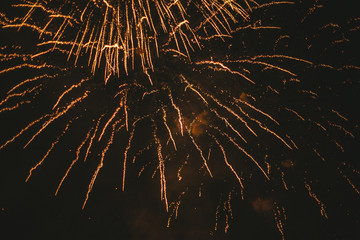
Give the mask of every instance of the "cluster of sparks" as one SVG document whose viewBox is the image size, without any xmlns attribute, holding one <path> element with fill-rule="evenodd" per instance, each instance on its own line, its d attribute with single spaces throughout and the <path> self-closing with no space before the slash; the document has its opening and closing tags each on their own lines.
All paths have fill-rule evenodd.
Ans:
<svg viewBox="0 0 360 240">
<path fill-rule="evenodd" d="M 64 135 L 71 133 L 72 123 L 86 119 L 88 106 L 96 96 L 91 88 L 99 68 L 105 72 L 102 81 L 105 88 L 112 81 L 118 81 L 110 103 L 97 115 L 89 126 L 76 149 L 75 156 L 59 183 L 55 196 L 77 162 L 86 160 L 92 156 L 98 164 L 92 175 L 83 204 L 83 209 L 88 201 L 96 180 L 106 160 L 106 156 L 118 140 L 118 136 L 128 136 L 123 150 L 121 190 L 125 190 L 128 168 L 143 152 L 153 150 L 157 158 L 146 164 L 142 164 L 139 174 L 154 163 L 153 177 L 159 174 L 161 200 L 169 214 L 168 226 L 172 218 L 177 216 L 181 201 L 190 186 L 185 186 L 178 192 L 170 188 L 185 180 L 187 168 L 205 178 L 229 178 L 243 198 L 247 180 L 258 172 L 267 184 L 280 177 L 283 191 L 290 191 L 296 185 L 286 181 L 287 172 L 295 163 L 289 159 L 275 165 L 267 156 L 263 159 L 254 156 L 247 146 L 266 134 L 285 151 L 298 151 L 297 136 L 291 136 L 281 130 L 281 124 L 275 115 L 268 113 L 257 104 L 258 96 L 249 91 L 259 84 L 252 71 L 274 71 L 284 75 L 284 84 L 299 86 L 300 93 L 314 99 L 319 96 L 310 89 L 301 89 L 302 80 L 286 63 L 300 64 L 310 66 L 315 64 L 307 60 L 280 54 L 235 58 L 229 58 L 218 60 L 196 57 L 196 52 L 212 41 L 221 41 L 244 29 L 279 29 L 275 26 L 253 25 L 246 23 L 250 12 L 256 9 L 270 8 L 276 5 L 289 5 L 293 2 L 271 2 L 260 5 L 253 1 L 217 0 L 182 1 L 178 0 L 130 0 L 122 1 L 90 0 L 77 3 L 63 3 L 60 8 L 58 2 L 37 0 L 33 2 L 27 0 L 13 7 L 29 10 L 24 17 L 11 19 L 1 15 L 1 28 L 19 31 L 29 30 L 40 38 L 31 52 L 26 52 L 19 46 L 3 47 L 0 62 L 7 66 L 0 70 L 0 76 L 7 77 L 22 71 L 30 72 L 31 77 L 23 79 L 9 89 L 4 99 L 0 101 L 0 114 L 12 112 L 32 103 L 38 94 L 46 90 L 46 86 L 56 80 L 64 86 L 48 112 L 30 122 L 9 139 L 0 143 L 1 150 L 32 129 L 36 129 L 23 148 L 28 147 L 35 139 L 58 121 L 66 121 L 62 131 L 56 138 L 42 158 L 30 170 L 26 182 L 49 156 Z M 283 110 L 301 122 L 306 122 L 327 135 L 330 128 L 338 130 L 351 139 L 355 135 L 340 124 L 348 120 L 337 109 L 329 109 L 336 121 L 314 119 L 291 107 L 284 106 Z M 215 232 L 219 227 L 219 219 L 224 213 L 226 233 L 233 215 L 231 205 L 234 193 L 234 187 L 216 209 Z M 284 239 L 285 208 L 274 200 L 271 207 L 278 230 Z M 303 188 L 318 205 L 322 216 L 328 218 L 325 205 L 312 189 L 311 181 L 307 181 L 305 171 Z M 171 66 L 163 70 L 153 62 L 163 59 L 183 65 L 183 72 L 172 73 Z M 359 175 L 357 171 L 344 163 L 338 171 L 358 195 L 360 191 L 344 171 Z M 246 90 L 217 89 L 225 79 L 235 79 Z M 138 147 L 136 143 L 143 133 L 139 132 L 145 125 L 150 136 L 145 146 Z M 87 65 L 90 71 L 87 77 L 75 79 L 72 73 Z M 281 95 L 281 90 L 268 84 L 265 89 L 275 95 Z M 66 56 L 65 63 L 54 65 L 52 57 Z M 319 160 L 326 161 L 320 150 L 313 146 L 313 151 Z M 229 169 L 224 175 L 216 169 L 221 165 Z M 91 152 L 96 146 L 103 148 L 97 156 Z M 341 152 L 345 148 L 336 140 L 332 140 Z M 236 158 L 232 156 L 233 149 L 239 154 Z M 250 173 L 244 167 L 258 170 Z M 200 185 L 199 198 L 204 195 Z M 330 66 L 324 65 L 320 67 L 335 69 Z M 358 68 L 355 66 L 344 66 L 344 68 Z M 217 81 L 214 76 L 224 76 Z M 214 158 L 222 159 L 221 164 Z M 258 204 L 268 204 L 259 200 Z M 279 40 L 287 36 L 279 36 Z"/>
<path fill-rule="evenodd" d="M 121 77 L 124 72 L 128 74 L 129 69 L 135 69 L 135 58 L 139 57 L 141 68 L 146 74 L 149 70 L 154 71 L 152 59 L 154 53 L 158 57 L 159 51 L 174 41 L 177 49 L 171 49 L 190 58 L 190 51 L 194 50 L 195 45 L 200 46 L 196 33 L 201 30 L 214 31 L 219 36 L 230 34 L 229 30 L 231 22 L 236 22 L 235 14 L 239 14 L 244 18 L 248 17 L 247 11 L 235 1 L 210 1 L 204 0 L 199 2 L 195 1 L 166 1 L 162 0 L 156 1 L 134 0 L 118 1 L 94 0 L 86 2 L 85 7 L 74 12 L 72 4 L 66 3 L 61 8 L 71 8 L 68 13 L 61 13 L 48 7 L 49 3 L 38 1 L 34 3 L 30 2 L 14 5 L 14 7 L 29 8 L 28 12 L 19 23 L 8 24 L 4 27 L 15 28 L 28 27 L 39 33 L 39 37 L 47 34 L 51 40 L 41 42 L 37 46 L 45 46 L 47 50 L 37 53 L 32 59 L 51 52 L 58 48 L 60 52 L 64 46 L 68 46 L 72 49 L 68 53 L 68 58 L 75 57 L 74 64 L 76 66 L 80 54 L 88 53 L 88 64 L 91 68 L 92 75 L 103 63 L 105 84 L 111 76 Z M 196 13 L 203 15 L 203 21 L 194 28 L 190 24 L 186 10 L 192 8 Z M 47 20 L 42 23 L 31 23 L 31 17 L 40 11 Z M 62 40 L 64 35 L 75 30 L 76 34 L 75 40 L 69 41 Z M 245 6 L 250 7 L 246 0 L 244 0 Z M 56 31 L 49 30 L 54 28 Z"/>
</svg>

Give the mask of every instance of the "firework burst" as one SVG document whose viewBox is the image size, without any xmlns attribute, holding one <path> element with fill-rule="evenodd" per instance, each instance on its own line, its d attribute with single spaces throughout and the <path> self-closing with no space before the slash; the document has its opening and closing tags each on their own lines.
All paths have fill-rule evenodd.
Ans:
<svg viewBox="0 0 360 240">
<path fill-rule="evenodd" d="M 1 151 L 17 141 L 25 141 L 24 148 L 30 148 L 39 139 L 52 137 L 42 157 L 29 170 L 26 182 L 44 166 L 54 152 L 69 140 L 73 154 L 72 159 L 67 162 L 54 194 L 59 194 L 75 167 L 80 164 L 92 168 L 82 207 L 91 201 L 91 195 L 101 171 L 115 152 L 120 172 L 117 185 L 119 189 L 127 190 L 128 180 L 136 177 L 151 178 L 158 182 L 160 199 L 168 215 L 168 225 L 181 214 L 181 206 L 217 196 L 216 204 L 210 206 L 214 209 L 215 231 L 227 232 L 234 217 L 233 208 L 239 208 L 239 202 L 249 202 L 251 209 L 260 214 L 271 215 L 281 237 L 285 239 L 288 201 L 298 191 L 307 196 L 307 201 L 316 205 L 319 213 L 326 220 L 330 215 L 322 197 L 332 186 L 325 172 L 340 179 L 356 194 L 360 193 L 356 183 L 359 173 L 355 162 L 340 160 L 346 150 L 346 143 L 354 141 L 356 131 L 351 121 L 341 113 L 336 104 L 329 105 L 323 98 L 322 82 L 313 77 L 332 73 L 351 81 L 351 77 L 357 76 L 359 68 L 347 62 L 341 64 L 313 61 L 291 49 L 293 33 L 286 28 L 281 18 L 272 12 L 287 8 L 294 9 L 293 2 L 269 2 L 260 4 L 250 1 L 128 1 L 82 1 L 74 3 L 66 1 L 26 1 L 12 6 L 25 12 L 19 17 L 1 16 L 2 31 L 8 36 L 1 48 L 1 75 L 6 81 L 6 90 L 0 104 L 0 114 L 9 118 L 21 113 L 28 117 L 14 126 L 16 132 L 1 140 Z M 339 24 L 327 23 L 318 27 L 325 33 L 329 29 L 335 32 L 327 50 L 349 41 Z M 320 6 L 315 4 L 302 15 L 301 23 L 306 24 Z M 351 31 L 357 32 L 357 20 L 353 19 L 347 23 L 354 26 Z M 315 48 L 310 39 L 302 49 Z M 338 85 L 326 84 L 329 89 Z M 31 39 L 28 43 L 22 36 Z M 38 104 L 45 100 L 48 104 Z"/>
<path fill-rule="evenodd" d="M 78 57 L 86 52 L 92 75 L 100 67 L 104 69 L 105 84 L 111 76 L 122 77 L 124 73 L 128 74 L 129 69 L 135 69 L 139 64 L 143 72 L 148 74 L 148 70 L 154 71 L 153 54 L 159 57 L 159 52 L 166 46 L 173 46 L 177 48 L 173 50 L 190 58 L 190 51 L 194 51 L 194 45 L 200 46 L 198 39 L 199 32 L 212 36 L 222 36 L 230 33 L 231 24 L 237 22 L 236 15 L 240 14 L 245 20 L 248 16 L 247 11 L 235 1 L 189 1 L 185 3 L 181 1 L 103 1 L 84 1 L 76 3 L 64 2 L 49 3 L 45 2 L 24 2 L 13 7 L 29 9 L 25 16 L 18 20 L 4 25 L 5 28 L 29 28 L 38 33 L 40 39 L 44 35 L 44 40 L 38 43 L 39 48 L 43 46 L 44 50 L 31 57 L 34 58 L 51 53 L 57 50 L 67 54 L 68 58 L 75 57 L 74 63 L 77 67 Z M 200 21 L 190 22 L 189 18 L 194 18 L 194 15 L 201 15 Z M 249 4 L 245 0 L 244 5 L 250 8 Z"/>
</svg>

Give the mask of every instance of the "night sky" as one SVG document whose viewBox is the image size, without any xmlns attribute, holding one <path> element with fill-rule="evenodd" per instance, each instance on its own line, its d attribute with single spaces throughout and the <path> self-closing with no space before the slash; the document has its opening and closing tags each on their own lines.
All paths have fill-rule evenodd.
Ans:
<svg viewBox="0 0 360 240">
<path fill-rule="evenodd" d="M 307 60 L 315 64 L 310 67 L 301 63 L 285 62 L 283 66 L 297 73 L 304 89 L 310 89 L 318 94 L 316 100 L 303 97 L 298 90 L 288 86 L 282 88 L 282 80 L 285 74 L 274 71 L 259 71 L 251 77 L 267 80 L 254 86 L 238 83 L 236 78 L 225 81 L 228 75 L 221 73 L 208 73 L 208 69 L 191 72 L 197 66 L 187 60 L 172 58 L 165 55 L 155 58 L 154 89 L 162 87 L 162 78 L 171 87 L 178 100 L 184 96 L 172 81 L 179 75 L 193 76 L 205 90 L 222 89 L 236 95 L 247 91 L 258 98 L 258 106 L 274 115 L 281 123 L 280 134 L 295 136 L 299 143 L 299 150 L 289 151 L 264 134 L 255 140 L 250 137 L 245 149 L 262 159 L 267 155 L 286 170 L 289 181 L 294 183 L 295 189 L 284 193 L 281 180 L 268 186 L 253 166 L 244 170 L 244 175 L 250 176 L 245 188 L 245 200 L 241 200 L 241 195 L 236 180 L 229 177 L 222 178 L 222 169 L 214 164 L 214 172 L 219 176 L 212 179 L 204 173 L 204 169 L 184 172 L 184 185 L 188 186 L 188 191 L 181 199 L 178 216 L 167 228 L 169 215 L 160 196 L 159 172 L 153 176 L 157 161 L 156 148 L 145 151 L 139 158 L 139 166 L 128 167 L 125 191 L 121 191 L 123 159 L 128 135 L 119 135 L 106 156 L 106 161 L 98 176 L 86 206 L 82 209 L 90 180 L 98 164 L 103 145 L 93 147 L 94 156 L 85 163 L 79 160 L 64 183 L 58 195 L 54 195 L 60 181 L 74 157 L 80 140 L 86 133 L 85 128 L 96 121 L 102 112 L 112 112 L 114 91 L 119 85 L 116 79 L 111 79 L 107 85 L 103 85 L 103 73 L 97 73 L 83 89 L 91 93 L 91 97 L 84 107 L 86 114 L 81 114 L 76 110 L 70 113 L 68 118 L 58 120 L 25 149 L 23 147 L 38 129 L 31 129 L 13 142 L 0 150 L 0 239 L 127 239 L 131 240 L 172 239 L 282 239 L 273 215 L 274 203 L 285 207 L 286 217 L 284 224 L 285 239 L 360 239 L 360 196 L 339 172 L 344 170 L 356 190 L 360 189 L 359 139 L 360 135 L 360 69 L 360 15 L 354 1 L 339 1 L 295 0 L 293 4 L 263 9 L 254 9 L 247 24 L 239 17 L 239 26 L 268 26 L 281 26 L 279 31 L 246 29 L 233 32 L 232 37 L 223 41 L 204 41 L 202 50 L 194 50 L 193 62 L 205 59 L 234 60 L 247 56 L 281 54 Z M 0 111 L 0 146 L 10 139 L 29 123 L 49 112 L 63 90 L 63 82 L 71 80 L 59 77 L 56 81 L 49 81 L 29 99 L 33 102 L 13 111 Z M 21 60 L 11 60 L 8 54 L 25 52 L 37 53 L 38 37 L 26 29 L 19 30 L 0 27 L 0 71 L 21 64 Z M 322 135 L 292 116 L 288 121 L 288 114 L 282 111 L 287 105 L 321 121 L 337 122 L 332 114 L 323 109 L 337 109 L 348 120 L 340 124 L 354 134 L 353 139 L 340 131 L 330 131 Z M 195 112 L 198 117 L 199 141 L 205 146 L 211 141 L 201 137 L 208 125 L 217 123 L 209 112 L 202 111 L 195 100 L 190 98 L 191 107 L 184 110 L 185 114 Z M 7 97 L 7 91 L 32 74 L 31 70 L 17 71 L 0 74 L 0 102 Z M 71 65 L 69 76 L 80 77 L 90 73 L 85 57 L 79 60 L 78 67 L 74 67 L 59 54 L 54 54 L 41 60 L 56 66 Z M 0 26 L 6 25 L 7 18 L 27 14 L 24 10 L 10 7 L 12 1 L 6 0 L 0 3 Z M 311 173 L 314 190 L 325 204 L 328 220 L 321 215 L 319 206 L 304 186 L 303 172 Z M 134 97 L 129 103 L 137 116 L 167 104 L 162 99 L 139 106 Z M 143 142 L 151 137 L 151 123 L 145 122 L 135 131 L 134 148 L 141 148 Z M 225 207 L 229 191 L 234 195 L 231 201 L 232 216 L 229 228 L 225 234 L 226 210 L 220 212 L 216 222 L 216 209 Z M 185 141 L 178 144 L 183 147 L 174 159 L 184 160 L 189 151 L 188 161 L 198 162 L 198 157 Z M 35 171 L 29 181 L 25 182 L 31 168 L 45 155 L 51 145 L 61 134 L 61 139 L 44 163 Z M 313 145 L 326 154 L 326 164 L 322 164 L 314 155 Z M 147 79 L 138 70 L 132 70 L 126 79 Z M 177 173 L 169 162 L 168 182 L 170 186 Z M 282 90 L 283 94 L 272 97 L 268 85 Z M 62 136 L 63 131 L 69 119 L 75 119 L 71 130 Z M 343 145 L 344 152 L 338 151 L 334 145 L 334 138 Z M 12 106 L 23 99 L 19 98 L 8 104 L 0 105 L 0 109 Z M 230 159 L 239 156 L 228 146 Z M 164 156 L 171 160 L 171 153 L 164 147 Z M 139 177 L 139 170 L 143 165 L 149 165 Z M 199 197 L 198 185 L 202 187 L 204 196 Z M 213 153 L 215 157 L 222 157 L 219 149 Z M 180 190 L 175 187 L 173 193 L 169 186 L 169 196 Z M 44 73 L 53 74 L 54 69 L 49 69 Z M 222 102 L 230 103 L 227 99 L 219 97 Z M 22 51 L 11 47 L 22 46 Z M 213 230 L 218 221 L 218 231 Z M 256 67 L 248 68 L 252 71 L 257 71 Z M 156 121 L 157 114 L 152 115 Z"/>
</svg>

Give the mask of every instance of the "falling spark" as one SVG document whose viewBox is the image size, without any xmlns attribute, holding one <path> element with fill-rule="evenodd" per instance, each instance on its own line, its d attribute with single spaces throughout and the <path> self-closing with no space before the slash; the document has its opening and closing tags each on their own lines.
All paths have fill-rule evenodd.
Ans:
<svg viewBox="0 0 360 240">
<path fill-rule="evenodd" d="M 349 62 L 341 67 L 275 51 L 285 41 L 290 41 L 292 35 L 266 18 L 266 11 L 279 6 L 292 6 L 294 2 L 269 1 L 259 4 L 254 1 L 238 0 L 202 0 L 196 1 L 140 0 L 136 1 L 92 0 L 85 3 L 66 1 L 62 4 L 39 0 L 12 5 L 27 12 L 24 16 L 11 18 L 0 13 L 1 31 L 8 31 L 15 37 L 14 46 L 0 46 L 0 76 L 14 81 L 4 89 L 5 95 L 0 98 L 0 114 L 6 116 L 40 104 L 41 97 L 48 92 L 56 97 L 45 104 L 49 107 L 38 116 L 23 119 L 26 123 L 10 136 L 1 136 L 0 151 L 22 137 L 26 138 L 25 149 L 48 131 L 62 124 L 63 130 L 52 141 L 45 154 L 29 171 L 26 183 L 67 135 L 71 135 L 79 122 L 81 126 L 81 137 L 73 159 L 61 179 L 55 192 L 56 196 L 77 162 L 97 161 L 89 182 L 82 208 L 87 204 L 106 160 L 112 151 L 121 151 L 122 176 L 118 183 L 124 192 L 131 174 L 130 169 L 136 169 L 139 178 L 149 171 L 159 180 L 160 198 L 168 214 L 167 227 L 181 214 L 182 201 L 194 192 L 198 199 L 207 199 L 209 185 L 219 180 L 231 189 L 217 189 L 220 193 L 220 201 L 215 210 L 215 231 L 222 229 L 225 234 L 231 231 L 231 221 L 235 220 L 232 204 L 238 200 L 245 201 L 249 192 L 256 191 L 247 186 L 254 182 L 260 187 L 281 195 L 291 194 L 299 189 L 292 179 L 298 177 L 311 200 L 316 202 L 323 217 L 328 218 L 328 209 L 305 176 L 312 173 L 312 161 L 333 165 L 331 158 L 322 147 L 322 135 L 341 153 L 346 153 L 348 145 L 335 134 L 340 134 L 350 141 L 356 139 L 357 133 L 351 126 L 353 120 L 334 107 L 321 105 L 321 88 L 310 86 L 303 71 L 335 71 L 341 73 L 360 70 Z M 245 36 L 248 32 L 260 35 L 272 30 L 277 37 L 272 44 L 273 52 L 251 51 Z M 286 238 L 286 218 L 285 209 L 280 202 L 264 199 L 269 202 L 275 225 L 282 239 Z M 359 196 L 359 187 L 354 176 L 360 175 L 355 168 L 339 160 L 337 170 L 344 182 Z M 302 163 L 290 157 L 310 149 L 310 157 Z M 341 25 L 333 23 L 323 26 L 320 30 L 341 29 Z M 28 48 L 21 34 L 30 34 L 32 47 Z M 145 152 L 153 153 L 153 157 L 145 162 L 140 161 Z M 330 44 L 338 44 L 350 41 L 342 34 L 342 39 L 335 40 Z M 265 16 L 256 21 L 256 10 Z M 309 169 L 301 170 L 300 164 L 309 165 Z M 305 13 L 310 16 L 317 6 Z M 232 50 L 239 45 L 243 50 Z M 350 31 L 359 31 L 356 27 Z"/>
</svg>

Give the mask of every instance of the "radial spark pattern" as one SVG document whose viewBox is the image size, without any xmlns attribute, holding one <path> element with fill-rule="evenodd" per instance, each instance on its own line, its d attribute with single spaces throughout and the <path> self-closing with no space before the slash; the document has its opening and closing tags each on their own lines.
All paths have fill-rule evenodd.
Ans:
<svg viewBox="0 0 360 240">
<path fill-rule="evenodd" d="M 42 1 L 33 3 L 29 2 L 14 5 L 14 7 L 29 9 L 24 17 L 4 25 L 8 28 L 29 28 L 39 33 L 40 38 L 48 39 L 41 42 L 37 45 L 45 47 L 43 51 L 33 58 L 55 51 L 67 51 L 68 57 L 75 57 L 74 63 L 76 67 L 80 54 L 88 53 L 88 63 L 91 67 L 93 75 L 100 66 L 105 69 L 105 82 L 112 76 L 120 77 L 124 72 L 128 73 L 129 67 L 135 70 L 135 59 L 140 58 L 136 65 L 140 65 L 142 70 L 147 73 L 149 69 L 154 70 L 152 59 L 154 54 L 158 56 L 164 45 L 174 45 L 178 54 L 185 54 L 190 58 L 190 51 L 194 50 L 194 44 L 199 49 L 198 32 L 213 35 L 212 31 L 219 36 L 230 33 L 230 27 L 232 23 L 237 22 L 236 15 L 240 14 L 244 19 L 248 17 L 247 11 L 235 1 L 157 1 L 140 1 L 129 0 L 125 1 L 82 1 L 75 3 L 64 1 L 49 3 Z M 203 16 L 194 23 L 189 20 L 194 14 Z M 244 1 L 245 6 L 249 7 L 248 2 Z"/>
<path fill-rule="evenodd" d="M 327 21 L 319 23 L 314 32 L 295 32 L 317 18 L 317 12 L 324 6 L 314 3 L 309 7 L 297 2 L 211 1 L 142 1 L 26 1 L 13 5 L 6 15 L 1 13 L 1 33 L 7 36 L 1 46 L 1 75 L 3 87 L 0 104 L 0 115 L 7 119 L 14 119 L 22 115 L 5 131 L 9 123 L 2 125 L 5 133 L 0 143 L 0 150 L 4 151 L 16 142 L 24 142 L 24 149 L 29 149 L 38 142 L 47 142 L 41 147 L 42 157 L 30 167 L 26 182 L 41 172 L 59 150 L 71 149 L 70 159 L 60 159 L 59 167 L 63 172 L 54 191 L 58 196 L 74 171 L 82 165 L 89 181 L 84 191 L 83 208 L 90 202 L 92 192 L 96 193 L 96 184 L 107 163 L 118 170 L 117 187 L 125 191 L 134 185 L 133 178 L 158 183 L 161 203 L 167 214 L 167 226 L 189 209 L 212 208 L 213 230 L 209 233 L 228 232 L 231 227 L 230 222 L 240 222 L 242 209 L 252 209 L 253 213 L 272 218 L 278 233 L 284 239 L 287 235 L 287 212 L 295 211 L 291 199 L 300 195 L 311 205 L 315 205 L 319 216 L 327 219 L 331 216 L 324 199 L 345 186 L 357 198 L 359 173 L 357 164 L 347 152 L 357 138 L 356 120 L 346 117 L 336 99 L 340 92 L 350 88 L 358 89 L 359 67 L 353 64 L 354 56 L 330 60 L 342 53 L 347 53 L 358 33 L 359 23 L 358 18 L 350 18 L 342 25 Z M 295 26 L 287 25 L 286 19 L 291 17 L 298 22 Z M 332 82 L 323 81 L 332 76 L 337 78 Z M 287 10 L 299 16 L 286 16 Z M 351 110 L 342 109 L 351 116 Z M 334 178 L 342 184 L 334 184 Z"/>
</svg>

